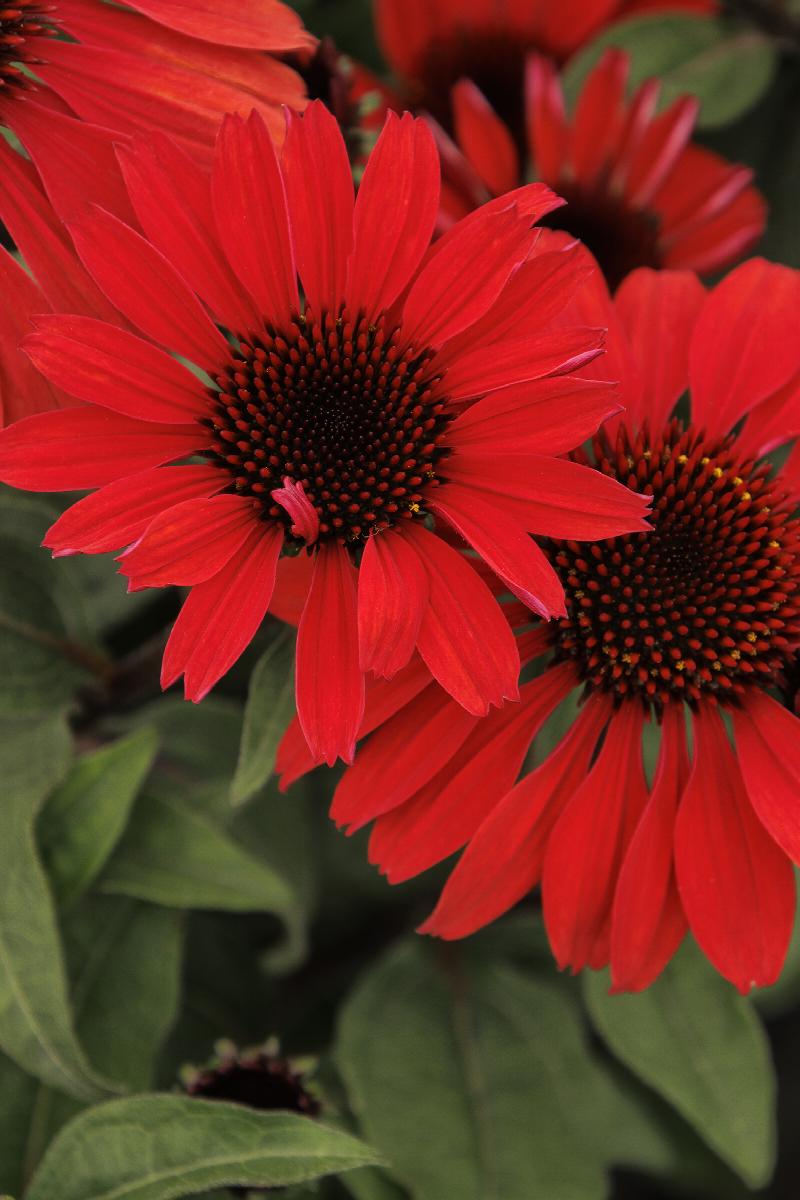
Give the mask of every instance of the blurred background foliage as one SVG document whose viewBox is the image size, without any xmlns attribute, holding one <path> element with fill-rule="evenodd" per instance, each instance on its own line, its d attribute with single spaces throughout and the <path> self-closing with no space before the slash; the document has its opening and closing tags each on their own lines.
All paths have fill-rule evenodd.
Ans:
<svg viewBox="0 0 800 1200">
<path fill-rule="evenodd" d="M 51 560 L 39 546 L 57 503 L 4 491 L 0 495 L 0 1002 L 0 1193 L 40 1200 L 217 1195 L 232 1155 L 249 1164 L 246 1183 L 285 1187 L 288 1197 L 369 1200 L 737 1200 L 749 1196 L 793 1200 L 800 1194 L 800 933 L 795 937 L 782 981 L 767 992 L 742 999 L 687 945 L 655 986 L 641 996 L 609 997 L 604 974 L 572 979 L 555 971 L 534 899 L 466 943 L 437 944 L 412 933 L 434 903 L 443 871 L 392 889 L 367 865 L 365 839 L 341 837 L 327 819 L 333 775 L 319 771 L 281 796 L 272 776 L 277 741 L 292 711 L 290 635 L 270 621 L 234 670 L 200 707 L 158 690 L 158 661 L 180 598 L 172 592 L 126 594 L 112 558 Z M 719 21 L 674 16 L 630 19 L 581 53 L 566 72 L 571 94 L 605 44 L 621 44 L 632 53 L 635 80 L 657 73 L 666 80 L 666 98 L 691 90 L 702 100 L 700 140 L 753 168 L 772 210 L 763 253 L 800 268 L 800 0 L 787 4 L 737 0 Z M 178 1080 L 185 1065 L 206 1062 L 219 1038 L 253 1046 L 275 1035 L 285 1053 L 309 1063 L 323 1122 L 181 1099 Z M 306 24 L 376 71 L 382 70 L 367 0 L 296 0 Z M 534 753 L 565 729 L 570 713 L 556 712 Z"/>
</svg>

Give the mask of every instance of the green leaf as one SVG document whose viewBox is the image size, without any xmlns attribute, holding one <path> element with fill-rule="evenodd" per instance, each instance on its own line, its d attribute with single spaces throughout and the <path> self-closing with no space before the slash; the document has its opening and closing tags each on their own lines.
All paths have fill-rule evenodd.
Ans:
<svg viewBox="0 0 800 1200">
<path fill-rule="evenodd" d="M 93 1073 L 75 1037 L 67 993 L 61 946 L 46 877 L 39 860 L 34 839 L 34 821 L 47 793 L 64 775 L 72 748 L 69 733 L 62 720 L 56 718 L 40 723 L 4 723 L 0 729 L 0 776 L 4 782 L 0 844 L 0 1047 L 19 1065 L 52 1086 L 84 1099 L 94 1099 L 109 1094 L 104 1082 Z"/>
<path fill-rule="evenodd" d="M 665 107 L 680 96 L 692 94 L 702 102 L 697 126 L 704 128 L 715 128 L 729 123 L 750 109 L 768 89 L 776 70 L 776 52 L 769 38 L 753 30 L 731 32 L 721 22 L 708 18 L 674 14 L 635 17 L 615 24 L 606 30 L 573 59 L 565 72 L 564 83 L 568 101 L 574 103 L 588 74 L 609 47 L 619 47 L 631 55 L 631 87 L 636 87 L 647 78 L 658 77 L 662 82 L 661 105 Z"/>
<path fill-rule="evenodd" d="M 196 812 L 184 801 L 146 794 L 140 797 L 123 838 L 99 882 L 100 891 L 125 895 L 174 908 L 218 909 L 241 912 L 264 911 L 275 913 L 285 920 L 291 919 L 293 895 L 285 881 L 253 857 L 203 814 Z"/>
<path fill-rule="evenodd" d="M 606 1194 L 602 1150 L 592 1143 L 596 1075 L 583 1039 L 577 1011 L 565 1002 L 560 988 L 529 981 L 511 969 L 454 947 L 434 948 L 418 940 L 400 947 L 369 973 L 344 1008 L 339 1031 L 337 1059 L 354 1113 L 366 1137 L 389 1158 L 399 1180 L 410 1189 L 415 1200 L 440 1200 L 449 1195 L 462 1200 L 601 1200 Z"/>
<path fill-rule="evenodd" d="M 25 1073 L 4 1055 L 0 1055 L 0 1150 L 0 1193 L 6 1192 L 16 1195 L 21 1194 L 25 1183 L 30 1132 L 37 1096 L 40 1086 L 37 1080 Z"/>
<path fill-rule="evenodd" d="M 76 763 L 65 781 L 50 797 L 39 817 L 38 824 L 39 846 L 56 896 L 61 905 L 70 903 L 86 890 L 99 872 L 122 834 L 134 800 L 152 765 L 157 748 L 157 740 L 153 730 L 144 730 L 85 756 Z"/>
<path fill-rule="evenodd" d="M 760 1187 L 771 1177 L 775 1153 L 775 1083 L 767 1041 L 751 1003 L 717 975 L 696 948 L 687 944 L 655 984 L 641 994 L 609 996 L 606 973 L 587 976 L 583 990 L 592 1020 L 612 1051 L 629 1069 L 671 1103 L 706 1142 L 751 1186 Z"/>
<path fill-rule="evenodd" d="M 140 709 L 122 722 L 115 722 L 118 731 L 154 727 L 159 737 L 161 753 L 169 767 L 171 777 L 178 777 L 181 781 L 210 783 L 220 781 L 227 785 L 236 765 L 242 726 L 242 711 L 239 703 L 211 695 L 199 705 L 190 704 L 178 696 L 167 695 Z"/>
<path fill-rule="evenodd" d="M 364 1143 L 295 1114 L 253 1111 L 237 1105 L 155 1094 L 110 1102 L 87 1111 L 68 1125 L 55 1140 L 31 1183 L 26 1200 L 169 1200 L 219 1186 L 277 1187 L 375 1163 L 378 1158 Z"/>
<path fill-rule="evenodd" d="M 288 723 L 294 712 L 294 681 L 293 677 L 294 639 L 289 629 L 283 629 L 260 659 L 251 676 L 238 764 L 231 786 L 231 800 L 234 805 L 242 804 L 249 799 L 266 783 L 273 771 L 278 744 Z"/>
</svg>

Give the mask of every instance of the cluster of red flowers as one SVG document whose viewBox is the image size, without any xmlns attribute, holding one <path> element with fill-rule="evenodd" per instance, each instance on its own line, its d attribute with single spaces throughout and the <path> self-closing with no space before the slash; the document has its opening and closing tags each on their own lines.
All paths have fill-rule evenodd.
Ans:
<svg viewBox="0 0 800 1200">
<path fill-rule="evenodd" d="M 798 719 L 780 699 L 800 641 L 800 539 L 795 514 L 800 455 L 773 454 L 800 435 L 799 273 L 757 258 L 735 266 L 760 238 L 767 214 L 749 172 L 690 142 L 698 105 L 688 96 L 657 112 L 658 80 L 627 94 L 628 58 L 611 50 L 589 76 L 571 116 L 563 99 L 560 65 L 621 14 L 658 7 L 713 11 L 713 3 L 375 0 L 377 27 L 399 88 L 380 92 L 386 121 L 368 158 L 352 135 L 367 78 L 324 51 L 280 0 L 132 0 L 124 7 L 99 0 L 20 1 L 0 11 L 0 116 L 30 156 L 1 141 L 0 216 L 29 270 L 1 252 L 0 481 L 33 491 L 88 490 L 51 528 L 45 542 L 55 555 L 115 551 L 131 589 L 177 585 L 190 589 L 163 654 L 163 687 L 183 676 L 187 698 L 200 701 L 246 649 L 268 613 L 297 624 L 296 716 L 278 755 L 285 785 L 320 763 L 348 762 L 331 815 L 350 831 L 374 821 L 369 856 L 396 883 L 465 849 L 424 932 L 459 938 L 500 915 L 541 881 L 545 924 L 561 966 L 610 966 L 616 989 L 640 989 L 655 979 L 689 928 L 712 962 L 742 990 L 777 978 L 795 913 L 792 862 L 800 862 Z M 539 730 L 578 698 L 566 735 L 542 757 Z M 659 749 L 653 780 L 644 772 L 643 739 Z M 735 268 L 709 292 L 696 274 Z"/>
</svg>

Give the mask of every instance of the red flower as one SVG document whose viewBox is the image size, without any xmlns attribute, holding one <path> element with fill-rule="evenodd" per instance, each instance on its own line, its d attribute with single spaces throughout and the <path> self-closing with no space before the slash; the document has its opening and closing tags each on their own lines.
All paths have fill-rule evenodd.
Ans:
<svg viewBox="0 0 800 1200">
<path fill-rule="evenodd" d="M 184 675 L 187 696 L 199 701 L 242 653 L 268 611 L 280 552 L 314 556 L 311 585 L 300 622 L 297 652 L 297 706 L 309 744 L 319 759 L 350 758 L 364 708 L 364 671 L 393 676 L 418 649 L 436 678 L 466 709 L 477 714 L 517 693 L 518 654 L 501 609 L 461 555 L 429 528 L 434 517 L 463 536 L 506 584 L 543 616 L 564 612 L 563 586 L 527 531 L 589 538 L 645 528 L 645 501 L 615 482 L 557 456 L 583 441 L 617 405 L 608 384 L 562 377 L 600 354 L 602 330 L 548 327 L 582 278 L 573 252 L 534 253 L 539 234 L 530 224 L 559 202 L 545 186 L 533 184 L 471 216 L 430 248 L 438 205 L 438 155 L 425 122 L 391 115 L 367 166 L 356 204 L 346 148 L 333 116 L 316 102 L 304 118 L 291 118 L 282 166 L 260 116 L 225 118 L 210 180 L 165 138 L 120 150 L 130 199 L 149 241 L 106 212 L 95 213 L 72 226 L 79 255 L 95 282 L 143 338 L 116 324 L 69 316 L 45 317 L 24 346 L 46 378 L 90 406 L 26 419 L 0 434 L 0 479 L 33 490 L 100 488 L 66 512 L 45 539 L 56 555 L 130 546 L 120 561 L 132 588 L 175 584 L 193 587 L 165 651 L 163 684 Z M 205 371 L 205 384 L 160 347 L 167 347 Z"/>
<path fill-rule="evenodd" d="M 209 0 L 131 0 L 125 8 L 99 0 L 15 0 L 0 10 L 0 121 L 15 131 L 36 164 L 63 220 L 74 215 L 60 206 L 64 190 L 77 187 L 106 204 L 105 175 L 112 159 L 111 136 L 152 130 L 166 132 L 197 160 L 209 163 L 221 113 L 259 111 L 277 139 L 283 135 L 282 104 L 302 109 L 306 91 L 298 74 L 274 55 L 296 54 L 308 58 L 316 44 L 296 13 L 280 0 L 242 0 L 235 4 Z"/>
<path fill-rule="evenodd" d="M 537 51 L 561 63 L 613 21 L 641 12 L 670 11 L 716 12 L 716 0 L 511 0 L 374 0 L 378 35 L 385 57 L 396 75 L 406 83 L 409 104 L 427 110 L 446 127 L 450 128 L 450 90 L 461 78 L 471 79 L 483 92 L 504 121 L 514 126 L 523 124 L 521 103 L 526 56 Z"/>
<path fill-rule="evenodd" d="M 423 931 L 447 938 L 464 937 L 509 909 L 540 881 L 548 935 L 560 966 L 599 968 L 609 962 L 616 990 L 645 988 L 661 971 L 689 928 L 713 964 L 742 991 L 777 979 L 792 929 L 795 900 L 792 862 L 800 863 L 800 720 L 773 698 L 800 642 L 800 539 L 794 499 L 800 492 L 797 452 L 776 472 L 765 454 L 800 433 L 800 346 L 795 335 L 800 273 L 756 259 L 737 269 L 707 296 L 692 274 L 638 270 L 625 281 L 616 298 L 617 362 L 625 372 L 627 414 L 595 439 L 596 471 L 653 495 L 653 532 L 602 540 L 590 546 L 554 537 L 545 549 L 567 592 L 567 617 L 530 628 L 531 617 L 516 601 L 506 608 L 524 661 L 536 660 L 538 675 L 521 687 L 521 701 L 480 720 L 456 707 L 415 659 L 394 681 L 371 688 L 360 737 L 376 729 L 337 789 L 331 815 L 352 830 L 374 820 L 369 856 L 393 882 L 402 882 L 467 846 Z M 519 780 L 532 741 L 559 704 L 580 698 L 563 740 Z M 294 728 L 288 731 L 278 759 L 287 784 L 311 765 Z M 648 784 L 641 757 L 643 732 L 659 757 L 654 779 Z M 691 424 L 672 415 L 688 383 L 691 387 Z M 693 754 L 687 747 L 685 715 L 692 726 Z"/>
<path fill-rule="evenodd" d="M 729 265 L 750 249 L 761 236 L 765 223 L 765 202 L 751 183 L 752 173 L 689 141 L 699 103 L 686 95 L 655 116 L 660 84 L 654 79 L 642 84 L 629 102 L 625 97 L 630 59 L 620 51 L 610 50 L 588 77 L 571 118 L 567 115 L 558 73 L 548 60 L 531 56 L 527 66 L 525 107 L 530 156 L 534 175 L 555 189 L 568 202 L 565 208 L 549 216 L 547 223 L 582 239 L 597 258 L 612 288 L 629 272 L 639 266 L 684 268 L 708 274 Z M 463 158 L 440 130 L 445 176 L 443 195 L 443 224 L 456 220 L 491 196 L 511 189 L 525 173 L 512 133 L 473 82 L 463 79 L 453 88 L 454 134 Z"/>
</svg>

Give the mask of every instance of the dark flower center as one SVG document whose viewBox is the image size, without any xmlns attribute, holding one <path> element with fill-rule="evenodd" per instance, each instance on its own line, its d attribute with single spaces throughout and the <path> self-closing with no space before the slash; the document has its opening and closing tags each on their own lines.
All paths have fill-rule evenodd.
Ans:
<svg viewBox="0 0 800 1200">
<path fill-rule="evenodd" d="M 18 0 L 14 4 L 4 5 L 0 2 L 0 95 L 8 94 L 10 89 L 32 87 L 32 82 L 19 65 L 24 62 L 33 65 L 42 60 L 34 56 L 26 44 L 29 38 L 55 36 L 57 31 L 53 26 L 53 15 L 56 11 L 56 5 L 30 0 Z"/>
<path fill-rule="evenodd" d="M 259 499 L 266 518 L 282 520 L 290 531 L 294 519 L 272 495 L 287 479 L 300 486 L 319 521 L 319 538 L 354 543 L 399 520 L 425 516 L 425 493 L 436 484 L 436 469 L 447 451 L 442 437 L 449 418 L 431 364 L 432 352 L 400 342 L 396 328 L 379 319 L 374 325 L 359 317 L 325 315 L 320 321 L 308 310 L 284 331 L 268 330 L 259 338 L 239 342 L 240 353 L 217 379 L 220 392 L 212 393 L 212 450 L 217 462 L 230 473 L 235 491 Z"/>
<path fill-rule="evenodd" d="M 319 1102 L 304 1089 L 302 1076 L 292 1070 L 287 1059 L 258 1050 L 252 1053 L 221 1058 L 216 1066 L 200 1071 L 186 1086 L 189 1095 L 206 1099 L 238 1103 L 257 1110 L 286 1110 L 309 1116 L 318 1116 L 320 1109 Z"/>
<path fill-rule="evenodd" d="M 660 268 L 663 264 L 659 244 L 659 220 L 653 213 L 633 210 L 601 183 L 589 191 L 558 182 L 553 184 L 559 195 L 567 201 L 566 205 L 547 215 L 540 223 L 548 228 L 565 231 L 582 241 L 596 258 L 610 288 L 614 290 L 629 272 L 640 267 Z"/>
<path fill-rule="evenodd" d="M 721 703 L 736 704 L 747 687 L 774 683 L 800 643 L 800 611 L 796 596 L 800 572 L 800 538 L 790 499 L 770 477 L 770 467 L 737 456 L 733 439 L 708 441 L 698 431 L 675 420 L 655 439 L 645 431 L 633 440 L 623 426 L 612 446 L 603 433 L 594 441 L 598 469 L 636 490 L 653 495 L 652 533 L 628 535 L 592 544 L 551 541 L 550 555 L 565 586 L 568 616 L 559 622 L 555 636 L 557 657 L 574 659 L 587 685 L 622 698 L 637 696 L 658 714 L 670 700 L 681 699 L 695 705 L 704 696 L 715 696 Z"/>
</svg>

